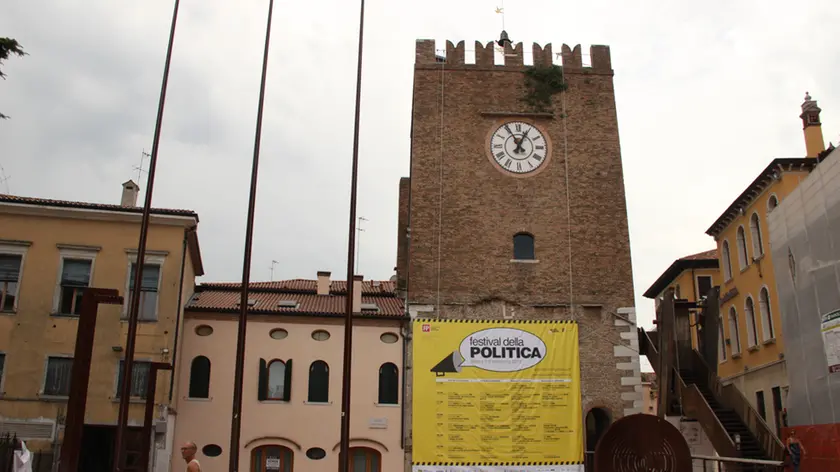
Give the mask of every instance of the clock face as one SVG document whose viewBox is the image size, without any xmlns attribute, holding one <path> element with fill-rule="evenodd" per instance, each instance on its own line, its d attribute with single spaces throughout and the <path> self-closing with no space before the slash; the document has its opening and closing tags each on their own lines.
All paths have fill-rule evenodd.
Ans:
<svg viewBox="0 0 840 472">
<path fill-rule="evenodd" d="M 534 175 L 545 167 L 550 157 L 550 145 L 544 133 L 533 124 L 521 121 L 511 121 L 503 123 L 494 130 L 490 136 L 488 142 L 489 150 L 488 157 L 495 163 L 497 168 L 506 173 L 522 177 Z"/>
</svg>

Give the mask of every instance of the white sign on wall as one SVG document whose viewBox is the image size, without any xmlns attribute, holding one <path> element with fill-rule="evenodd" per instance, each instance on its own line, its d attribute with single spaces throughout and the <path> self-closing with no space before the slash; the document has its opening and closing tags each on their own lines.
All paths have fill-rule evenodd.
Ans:
<svg viewBox="0 0 840 472">
<path fill-rule="evenodd" d="M 279 470 L 280 468 L 280 458 L 278 457 L 267 457 L 266 460 L 266 469 L 269 470 Z"/>
<path fill-rule="evenodd" d="M 826 314 L 821 317 L 821 331 L 824 344 L 824 348 L 828 366 L 829 373 L 835 373 L 840 372 L 840 310 L 835 310 Z"/>
</svg>

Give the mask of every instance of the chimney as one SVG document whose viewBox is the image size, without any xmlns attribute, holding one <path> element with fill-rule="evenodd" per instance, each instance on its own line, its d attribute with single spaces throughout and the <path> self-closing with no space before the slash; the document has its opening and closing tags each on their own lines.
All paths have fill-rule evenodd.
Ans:
<svg viewBox="0 0 840 472">
<path fill-rule="evenodd" d="M 361 275 L 355 275 L 353 278 L 353 283 L 352 294 L 353 298 L 352 303 L 352 313 L 361 313 L 362 286 L 363 276 Z"/>
<path fill-rule="evenodd" d="M 139 191 L 139 186 L 131 180 L 123 183 L 122 186 L 123 188 L 121 200 L 121 206 L 126 207 L 136 207 Z"/>
<path fill-rule="evenodd" d="M 817 106 L 817 102 L 811 98 L 807 91 L 802 107 L 802 113 L 800 117 L 803 123 L 803 127 L 806 149 L 806 157 L 815 158 L 825 150 L 825 146 L 821 129 L 820 115 L 821 109 Z"/>
<path fill-rule="evenodd" d="M 331 286 L 330 278 L 331 272 L 327 271 L 318 271 L 317 274 L 317 287 L 316 291 L 317 295 L 330 295 L 330 284 Z"/>
</svg>

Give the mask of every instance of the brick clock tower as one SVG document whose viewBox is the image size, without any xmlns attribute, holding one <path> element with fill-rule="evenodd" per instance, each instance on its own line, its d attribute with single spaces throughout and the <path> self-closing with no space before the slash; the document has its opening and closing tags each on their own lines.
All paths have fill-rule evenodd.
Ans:
<svg viewBox="0 0 840 472">
<path fill-rule="evenodd" d="M 436 54 L 434 40 L 417 40 L 414 78 L 410 177 L 400 180 L 397 285 L 404 291 L 411 317 L 470 319 L 575 319 L 579 325 L 582 400 L 587 451 L 609 422 L 641 410 L 641 390 L 627 217 L 610 51 L 606 45 L 590 47 L 591 66 L 583 66 L 581 47 L 561 46 L 562 67 L 553 66 L 552 46 L 533 45 L 533 66 L 524 66 L 523 45 L 504 42 L 504 65 L 495 64 L 495 43 L 475 44 L 475 64 L 465 64 L 464 44 L 447 42 L 445 56 Z M 411 405 L 411 342 L 406 367 L 406 405 Z M 406 408 L 406 457 L 411 459 L 411 408 Z"/>
</svg>

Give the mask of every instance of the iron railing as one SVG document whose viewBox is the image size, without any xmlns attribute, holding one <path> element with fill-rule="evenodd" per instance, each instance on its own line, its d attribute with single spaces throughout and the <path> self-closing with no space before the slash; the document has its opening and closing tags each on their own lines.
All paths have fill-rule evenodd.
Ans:
<svg viewBox="0 0 840 472">
<path fill-rule="evenodd" d="M 15 451 L 20 449 L 20 442 L 15 435 L 5 434 L 0 437 L 0 472 L 14 472 Z M 53 465 L 53 455 L 51 452 L 37 451 L 30 451 L 32 467 L 32 472 L 51 472 Z"/>
</svg>

